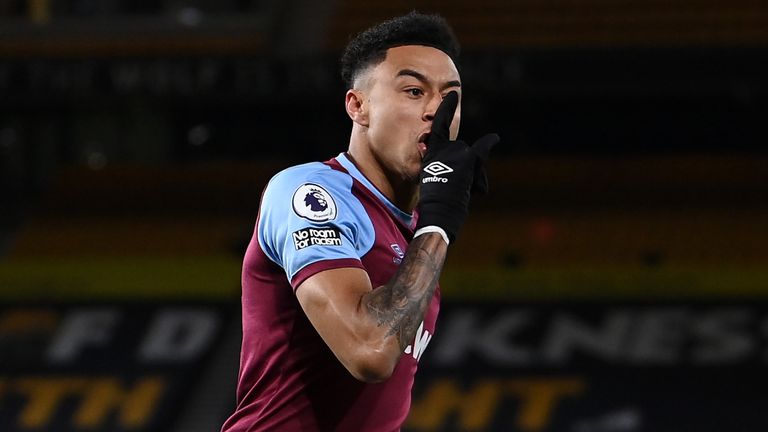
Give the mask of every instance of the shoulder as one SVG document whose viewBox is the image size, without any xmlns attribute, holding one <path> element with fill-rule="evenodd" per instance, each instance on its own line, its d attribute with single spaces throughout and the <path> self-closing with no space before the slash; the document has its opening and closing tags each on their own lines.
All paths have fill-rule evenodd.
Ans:
<svg viewBox="0 0 768 432">
<path fill-rule="evenodd" d="M 321 162 L 312 162 L 290 167 L 279 172 L 270 180 L 265 190 L 265 199 L 270 198 L 282 199 L 292 196 L 311 201 L 315 198 L 319 199 L 326 198 L 334 198 L 337 194 L 346 195 L 351 194 L 353 181 L 350 175 L 336 170 Z"/>
<path fill-rule="evenodd" d="M 271 179 L 264 192 L 260 212 L 262 220 L 268 220 L 280 225 L 293 221 L 298 224 L 302 221 L 314 225 L 331 223 L 338 224 L 363 222 L 366 226 L 368 217 L 363 206 L 353 192 L 353 179 L 348 173 L 337 170 L 321 162 L 313 162 L 288 168 L 278 173 Z"/>
<path fill-rule="evenodd" d="M 267 256 L 279 265 L 283 266 L 291 279 L 295 273 L 309 264 L 323 260 L 359 258 L 361 252 L 365 252 L 372 246 L 375 235 L 372 223 L 363 206 L 353 192 L 353 181 L 350 175 L 318 161 L 288 168 L 275 175 L 268 184 L 263 195 L 257 224 L 258 242 Z"/>
</svg>

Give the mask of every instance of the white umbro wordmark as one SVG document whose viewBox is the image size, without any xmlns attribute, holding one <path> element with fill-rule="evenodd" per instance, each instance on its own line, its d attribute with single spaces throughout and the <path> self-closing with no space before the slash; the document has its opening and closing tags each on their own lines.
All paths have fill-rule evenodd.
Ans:
<svg viewBox="0 0 768 432">
<path fill-rule="evenodd" d="M 434 176 L 445 174 L 452 172 L 454 170 L 440 161 L 436 161 L 431 163 L 424 168 L 424 171 Z"/>
<path fill-rule="evenodd" d="M 453 169 L 443 163 L 439 161 L 435 161 L 426 166 L 423 170 L 433 176 L 429 177 L 425 177 L 422 179 L 422 183 L 447 183 L 449 179 L 442 177 L 438 176 L 449 173 L 454 171 Z"/>
</svg>

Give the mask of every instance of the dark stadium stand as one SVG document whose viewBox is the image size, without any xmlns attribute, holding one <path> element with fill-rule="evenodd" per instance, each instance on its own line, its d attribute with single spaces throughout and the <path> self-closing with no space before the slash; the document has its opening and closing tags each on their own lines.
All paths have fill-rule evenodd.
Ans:
<svg viewBox="0 0 768 432">
<path fill-rule="evenodd" d="M 651 264 L 663 269 L 720 266 L 755 266 L 768 260 L 765 220 L 768 210 L 763 184 L 768 183 L 766 158 L 679 156 L 624 159 L 524 158 L 495 161 L 490 168 L 491 195 L 478 199 L 468 222 L 467 231 L 452 251 L 448 267 L 458 274 L 463 268 L 493 271 L 515 269 L 582 266 L 589 267 L 643 268 Z M 61 171 L 46 194 L 16 232 L 8 258 L 23 260 L 58 257 L 114 259 L 219 257 L 235 266 L 251 233 L 261 190 L 270 176 L 288 163 L 208 163 L 161 167 L 117 167 L 96 171 L 80 168 Z M 212 285 L 207 295 L 228 297 L 237 291 Z M 166 289 L 170 297 L 179 284 L 169 284 Z M 179 269 L 169 265 L 167 278 Z M 525 288 L 515 291 L 525 297 Z"/>
<path fill-rule="evenodd" d="M 349 35 L 377 21 L 413 10 L 426 12 L 438 11 L 452 22 L 464 47 L 469 50 L 540 48 L 631 46 L 667 47 L 693 45 L 764 45 L 768 40 L 768 13 L 763 2 L 752 0 L 723 2 L 715 0 L 658 1 L 622 0 L 615 1 L 593 0 L 559 0 L 544 2 L 533 0 L 482 0 L 470 2 L 425 0 L 417 1 L 398 0 L 385 2 L 364 3 L 351 0 L 339 0 L 331 27 L 329 40 L 332 47 L 342 47 Z"/>
<path fill-rule="evenodd" d="M 451 250 L 441 284 L 444 309 L 417 382 L 408 431 L 640 432 L 766 430 L 765 358 L 768 323 L 768 131 L 763 124 L 768 112 L 768 6 L 758 0 L 618 0 L 334 1 L 220 0 L 158 1 L 0 0 L 0 431 L 198 432 L 216 430 L 233 406 L 239 337 L 240 262 L 253 228 L 262 188 L 274 172 L 295 163 L 331 157 L 345 148 L 349 133 L 336 57 L 350 35 L 379 20 L 414 9 L 441 12 L 454 26 L 463 44 L 463 137 L 471 138 L 492 129 L 503 136 L 489 168 L 491 194 L 475 200 L 466 226 Z"/>
</svg>

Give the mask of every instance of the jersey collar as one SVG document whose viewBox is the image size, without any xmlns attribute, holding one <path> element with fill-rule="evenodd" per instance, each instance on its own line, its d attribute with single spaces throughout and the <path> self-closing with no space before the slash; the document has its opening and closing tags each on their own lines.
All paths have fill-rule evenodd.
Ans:
<svg viewBox="0 0 768 432">
<path fill-rule="evenodd" d="M 357 167 L 347 156 L 346 153 L 340 153 L 336 158 L 339 164 L 343 166 L 352 176 L 378 198 L 389 210 L 389 211 L 408 227 L 412 226 L 413 220 L 413 215 L 405 212 L 398 208 L 373 185 Z"/>
</svg>

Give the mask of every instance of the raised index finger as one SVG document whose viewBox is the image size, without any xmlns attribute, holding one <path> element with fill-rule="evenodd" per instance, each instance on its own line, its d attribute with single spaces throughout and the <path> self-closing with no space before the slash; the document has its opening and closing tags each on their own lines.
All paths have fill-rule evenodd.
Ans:
<svg viewBox="0 0 768 432">
<path fill-rule="evenodd" d="M 459 98 L 457 92 L 451 91 L 446 95 L 437 109 L 434 117 L 428 143 L 429 146 L 442 144 L 450 141 L 450 126 L 454 116 L 455 111 L 457 107 Z"/>
</svg>

